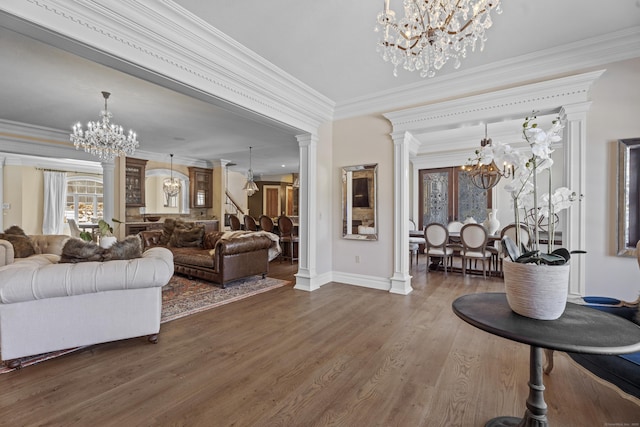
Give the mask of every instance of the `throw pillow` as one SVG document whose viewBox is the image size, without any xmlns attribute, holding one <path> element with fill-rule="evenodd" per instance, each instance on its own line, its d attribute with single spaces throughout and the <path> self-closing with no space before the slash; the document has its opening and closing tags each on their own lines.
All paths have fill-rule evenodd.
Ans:
<svg viewBox="0 0 640 427">
<path fill-rule="evenodd" d="M 164 220 L 162 236 L 161 235 L 159 244 L 166 246 L 169 242 L 176 224 L 175 220 L 171 218 L 168 218 Z"/>
<path fill-rule="evenodd" d="M 96 244 L 97 243 L 85 241 L 79 238 L 70 238 L 65 244 L 62 250 L 60 261 L 60 263 L 72 263 L 96 261 L 102 261 L 105 250 Z"/>
<path fill-rule="evenodd" d="M 179 227 L 174 228 L 173 233 L 170 240 L 170 246 L 177 247 L 202 247 L 203 240 L 204 234 L 204 226 L 198 225 L 191 228 L 187 228 Z"/>
<path fill-rule="evenodd" d="M 25 258 L 35 254 L 36 250 L 34 245 L 30 238 L 25 235 L 15 234 L 11 234 L 4 232 L 6 233 L 0 233 L 0 239 L 7 240 L 12 244 L 14 251 L 14 258 Z"/>
<path fill-rule="evenodd" d="M 127 260 L 142 257 L 142 244 L 140 238 L 137 236 L 133 235 L 127 237 L 123 240 L 115 243 L 106 250 L 103 256 L 103 261 L 116 260 Z"/>
<path fill-rule="evenodd" d="M 20 227 L 16 225 L 13 225 L 4 231 L 5 235 L 6 234 L 18 235 L 27 237 L 26 233 Z"/>
</svg>

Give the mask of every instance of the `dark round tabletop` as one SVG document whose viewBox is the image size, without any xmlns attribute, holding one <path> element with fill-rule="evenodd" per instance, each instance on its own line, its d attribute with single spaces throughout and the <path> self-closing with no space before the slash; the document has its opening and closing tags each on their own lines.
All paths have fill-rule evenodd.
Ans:
<svg viewBox="0 0 640 427">
<path fill-rule="evenodd" d="M 526 344 L 547 349 L 579 353 L 600 354 L 622 354 L 640 351 L 640 327 L 632 322 L 620 317 L 578 304 L 568 303 L 562 316 L 556 320 L 538 320 L 522 316 L 512 311 L 504 293 L 479 293 L 466 295 L 455 300 L 452 305 L 454 313 L 468 323 L 492 334 Z"/>
</svg>

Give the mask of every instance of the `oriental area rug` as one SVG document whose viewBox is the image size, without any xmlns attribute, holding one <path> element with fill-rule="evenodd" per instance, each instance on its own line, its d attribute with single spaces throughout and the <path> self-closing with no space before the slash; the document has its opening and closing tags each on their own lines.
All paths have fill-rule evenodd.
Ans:
<svg viewBox="0 0 640 427">
<path fill-rule="evenodd" d="M 191 279 L 178 275 L 174 275 L 167 285 L 163 286 L 161 323 L 167 322 L 240 300 L 290 284 L 291 282 L 267 277 L 255 276 L 227 283 L 224 289 L 218 285 L 196 279 Z M 22 368 L 76 351 L 85 347 L 80 347 L 32 356 L 22 358 Z M 14 371 L 3 364 L 0 367 L 0 374 Z"/>
</svg>

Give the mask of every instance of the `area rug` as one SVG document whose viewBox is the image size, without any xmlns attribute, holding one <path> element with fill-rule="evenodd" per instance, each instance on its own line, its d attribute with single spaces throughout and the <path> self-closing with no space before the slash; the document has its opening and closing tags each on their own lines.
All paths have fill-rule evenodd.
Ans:
<svg viewBox="0 0 640 427">
<path fill-rule="evenodd" d="M 290 282 L 271 278 L 264 278 L 257 276 L 242 279 L 228 283 L 224 289 L 209 282 L 193 279 L 178 275 L 174 275 L 167 285 L 163 286 L 161 323 L 167 322 L 250 297 L 265 292 L 290 284 Z M 85 347 L 76 348 L 58 351 L 37 355 L 22 358 L 22 368 L 79 350 Z M 14 371 L 3 364 L 0 367 L 0 374 Z"/>
</svg>

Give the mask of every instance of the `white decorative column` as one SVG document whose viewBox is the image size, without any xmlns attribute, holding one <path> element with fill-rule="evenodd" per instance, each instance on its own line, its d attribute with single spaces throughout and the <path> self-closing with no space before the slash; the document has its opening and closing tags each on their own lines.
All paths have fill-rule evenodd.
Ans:
<svg viewBox="0 0 640 427">
<path fill-rule="evenodd" d="M 298 272 L 296 276 L 296 282 L 294 289 L 313 291 L 320 287 L 317 276 L 316 264 L 317 250 L 316 246 L 317 238 L 317 232 L 315 227 L 311 226 L 311 222 L 315 217 L 317 210 L 316 200 L 317 196 L 317 150 L 318 136 L 314 134 L 304 134 L 296 137 L 298 141 L 300 150 L 300 162 L 299 215 Z"/>
<path fill-rule="evenodd" d="M 115 164 L 113 160 L 103 161 L 101 163 L 103 171 L 103 219 L 113 226 L 114 225 L 112 220 L 115 214 Z M 124 222 L 126 218 L 115 218 Z M 124 165 L 124 158 L 122 163 Z"/>
<path fill-rule="evenodd" d="M 564 133 L 564 138 L 566 142 L 566 147 L 564 155 L 564 181 L 567 187 L 579 194 L 588 197 L 586 193 L 586 116 L 592 102 L 584 102 L 579 104 L 565 105 L 560 109 L 560 117 L 565 124 Z M 586 207 L 584 202 L 577 202 L 567 211 L 566 240 L 563 235 L 563 246 L 570 250 L 586 249 Z M 584 296 L 586 292 L 586 280 L 585 276 L 586 266 L 585 256 L 576 255 L 571 258 L 571 267 L 569 289 L 569 296 Z"/>
<path fill-rule="evenodd" d="M 4 221 L 5 210 L 4 207 L 4 190 L 3 192 L 4 184 L 4 173 L 5 157 L 0 157 L 0 230 L 5 230 Z"/>
<path fill-rule="evenodd" d="M 408 223 L 409 213 L 409 171 L 410 145 L 411 135 L 406 132 L 397 132 L 391 134 L 394 146 L 394 211 L 393 220 L 394 234 L 393 275 L 390 280 L 391 284 L 390 292 L 405 295 L 412 292 L 411 279 L 409 272 L 409 227 Z"/>
</svg>

